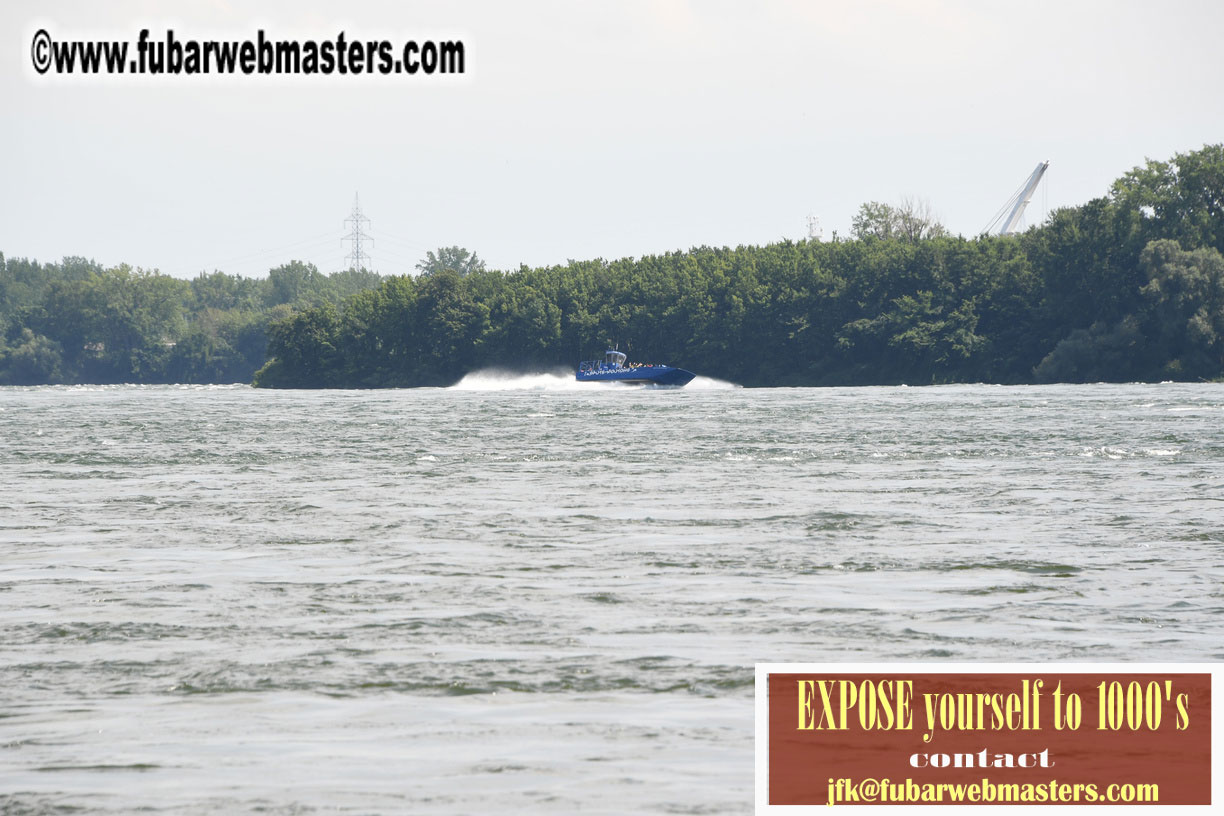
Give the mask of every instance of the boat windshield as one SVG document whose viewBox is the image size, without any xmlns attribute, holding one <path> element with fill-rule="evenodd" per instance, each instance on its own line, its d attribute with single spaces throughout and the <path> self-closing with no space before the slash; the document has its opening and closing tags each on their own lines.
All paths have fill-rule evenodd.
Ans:
<svg viewBox="0 0 1224 816">
<path fill-rule="evenodd" d="M 605 363 L 612 366 L 617 367 L 623 366 L 627 358 L 627 354 L 614 350 L 607 350 L 605 358 Z"/>
</svg>

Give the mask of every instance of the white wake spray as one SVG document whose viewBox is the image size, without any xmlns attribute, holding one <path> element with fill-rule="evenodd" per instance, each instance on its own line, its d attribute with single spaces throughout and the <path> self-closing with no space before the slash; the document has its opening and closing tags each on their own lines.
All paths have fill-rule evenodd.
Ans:
<svg viewBox="0 0 1224 816">
<path fill-rule="evenodd" d="M 473 391 L 588 391 L 604 389 L 637 389 L 682 390 L 669 386 L 648 386 L 610 382 L 578 382 L 572 372 L 554 372 L 526 373 L 494 369 L 483 369 L 468 374 L 448 390 Z M 683 390 L 717 390 L 740 388 L 736 384 L 711 378 L 698 376 L 687 385 Z"/>
</svg>

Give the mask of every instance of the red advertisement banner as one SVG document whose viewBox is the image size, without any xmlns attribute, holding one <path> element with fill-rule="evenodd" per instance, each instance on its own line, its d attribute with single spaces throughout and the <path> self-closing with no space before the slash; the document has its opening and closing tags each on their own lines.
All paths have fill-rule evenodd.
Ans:
<svg viewBox="0 0 1224 816">
<path fill-rule="evenodd" d="M 1015 673 L 809 672 L 767 674 L 768 805 L 933 805 L 1116 804 L 1205 805 L 1211 804 L 1211 672 L 1080 672 L 1045 669 Z"/>
</svg>

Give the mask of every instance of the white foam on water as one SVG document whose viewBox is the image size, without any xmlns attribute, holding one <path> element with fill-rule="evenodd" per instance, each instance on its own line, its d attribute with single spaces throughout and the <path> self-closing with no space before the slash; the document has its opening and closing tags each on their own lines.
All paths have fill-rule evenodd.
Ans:
<svg viewBox="0 0 1224 816">
<path fill-rule="evenodd" d="M 696 376 L 685 388 L 692 390 L 722 390 L 743 388 L 740 385 L 727 381 L 701 376 Z"/>
<path fill-rule="evenodd" d="M 483 369 L 465 375 L 461 381 L 446 390 L 471 391 L 515 391 L 519 390 L 556 391 L 582 390 L 592 385 L 600 386 L 604 384 L 579 383 L 572 374 L 550 373 L 525 373 L 493 369 Z"/>
<path fill-rule="evenodd" d="M 603 388 L 651 388 L 677 390 L 674 386 L 654 386 L 609 382 L 578 382 L 572 373 L 547 372 L 539 373 L 525 373 L 494 369 L 483 369 L 465 375 L 461 381 L 446 390 L 471 391 L 517 391 L 522 390 L 545 391 L 586 391 Z M 698 376 L 683 388 L 690 390 L 720 390 L 740 388 L 741 386 L 725 381 L 707 377 Z"/>
</svg>

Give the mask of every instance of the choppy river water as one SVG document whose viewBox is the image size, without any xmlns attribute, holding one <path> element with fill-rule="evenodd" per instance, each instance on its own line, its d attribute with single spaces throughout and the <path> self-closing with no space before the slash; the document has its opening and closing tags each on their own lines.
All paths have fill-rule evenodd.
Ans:
<svg viewBox="0 0 1224 816">
<path fill-rule="evenodd" d="M 449 390 L 271 392 L 239 387 L 0 388 L 0 810 L 11 813 L 231 813 L 746 812 L 752 808 L 754 663 L 760 661 L 1211 661 L 1224 659 L 1224 385 L 1206 384 L 737 390 L 700 379 L 684 390 L 581 385 L 561 377 L 473 377 Z"/>
</svg>

